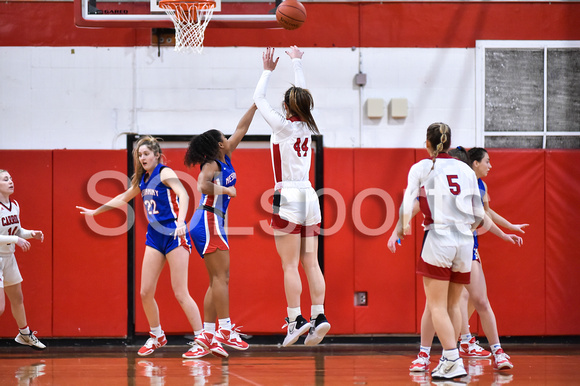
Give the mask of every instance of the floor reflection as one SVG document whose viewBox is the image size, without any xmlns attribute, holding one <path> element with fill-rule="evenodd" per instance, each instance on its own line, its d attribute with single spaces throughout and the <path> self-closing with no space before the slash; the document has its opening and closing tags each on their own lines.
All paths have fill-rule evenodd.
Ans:
<svg viewBox="0 0 580 386">
<path fill-rule="evenodd" d="M 368 385 L 392 385 L 483 384 L 487 385 L 520 384 L 573 384 L 577 382 L 576 369 L 580 368 L 580 346 L 563 346 L 552 349 L 536 345 L 525 347 L 510 347 L 510 355 L 514 364 L 514 369 L 500 372 L 494 371 L 491 360 L 464 360 L 468 376 L 454 382 L 438 382 L 431 379 L 429 373 L 409 373 L 408 368 L 415 355 L 415 348 L 410 346 L 370 345 L 325 345 L 313 348 L 300 347 L 282 348 L 275 346 L 255 346 L 244 352 L 235 352 L 225 359 L 208 356 L 201 359 L 184 360 L 180 357 L 184 347 L 170 346 L 149 357 L 138 357 L 134 347 L 52 347 L 42 352 L 38 352 L 17 347 L 0 347 L 0 385 L 152 385 L 214 385 L 218 386 L 251 385 L 313 385 L 317 386 Z M 432 362 L 437 363 L 438 357 L 434 355 Z"/>
</svg>

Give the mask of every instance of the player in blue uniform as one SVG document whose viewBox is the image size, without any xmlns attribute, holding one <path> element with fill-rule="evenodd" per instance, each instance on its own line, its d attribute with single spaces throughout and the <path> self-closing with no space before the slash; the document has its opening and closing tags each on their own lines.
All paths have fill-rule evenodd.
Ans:
<svg viewBox="0 0 580 386">
<path fill-rule="evenodd" d="M 191 222 L 191 236 L 199 255 L 204 259 L 210 282 L 204 301 L 204 328 L 202 333 L 196 338 L 196 342 L 217 356 L 227 357 L 228 353 L 223 348 L 221 344 L 240 350 L 245 350 L 250 346 L 241 339 L 239 332 L 231 322 L 229 312 L 229 269 L 230 263 L 229 246 L 224 226 L 226 212 L 231 198 L 236 196 L 236 174 L 231 162 L 231 156 L 248 130 L 257 107 L 253 104 L 240 120 L 234 133 L 227 140 L 221 131 L 213 129 L 195 137 L 190 142 L 185 158 L 185 164 L 190 167 L 199 164 L 201 169 L 198 178 L 198 189 L 202 194 L 199 206 L 195 212 Z M 216 318 L 219 324 L 216 332 Z"/>
<path fill-rule="evenodd" d="M 142 356 L 149 355 L 168 342 L 161 327 L 158 307 L 154 297 L 158 280 L 165 263 L 169 263 L 173 291 L 196 335 L 200 333 L 202 329 L 200 312 L 188 289 L 188 267 L 191 244 L 185 220 L 189 202 L 189 196 L 176 174 L 172 169 L 160 163 L 162 153 L 159 144 L 155 138 L 148 136 L 139 140 L 133 153 L 135 172 L 129 189 L 95 210 L 77 206 L 81 214 L 93 216 L 114 208 L 122 206 L 141 193 L 149 222 L 147 233 L 146 246 L 143 261 L 140 292 L 143 308 L 151 328 L 150 337 L 145 344 L 137 353 Z M 181 356 L 185 358 L 198 358 L 207 355 L 209 351 L 193 342 L 190 349 Z"/>
</svg>

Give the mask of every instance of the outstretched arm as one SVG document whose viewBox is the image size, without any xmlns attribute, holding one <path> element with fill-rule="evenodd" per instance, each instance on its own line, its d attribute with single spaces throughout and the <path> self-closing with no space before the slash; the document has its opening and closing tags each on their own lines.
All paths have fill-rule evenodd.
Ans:
<svg viewBox="0 0 580 386">
<path fill-rule="evenodd" d="M 299 87 L 304 88 L 306 87 L 306 83 L 302 67 L 301 58 L 302 60 L 303 52 L 296 46 L 291 46 L 289 50 L 285 51 L 292 60 L 293 70 L 294 68 L 295 82 L 295 86 Z"/>
<path fill-rule="evenodd" d="M 523 245 L 523 240 L 521 237 L 514 234 L 507 234 L 502 231 L 493 221 L 487 214 L 485 214 L 482 226 L 483 229 L 488 230 L 493 234 L 497 236 L 503 240 L 519 246 Z M 479 231 L 478 229 L 478 234 L 482 234 Z"/>
<path fill-rule="evenodd" d="M 528 224 L 513 224 L 498 214 L 492 209 L 488 207 L 486 211 L 492 221 L 500 226 L 512 231 L 520 232 L 521 234 L 526 232 L 522 229 L 530 225 Z"/>
<path fill-rule="evenodd" d="M 230 136 L 228 140 L 230 152 L 229 152 L 228 156 L 231 156 L 231 154 L 237 147 L 247 132 L 249 128 L 254 116 L 257 109 L 255 102 L 249 109 L 242 117 L 239 122 L 234 133 Z"/>
<path fill-rule="evenodd" d="M 94 216 L 109 210 L 120 207 L 127 203 L 132 199 L 138 195 L 140 191 L 139 187 L 135 186 L 131 186 L 128 190 L 120 194 L 103 205 L 96 209 L 90 209 L 80 206 L 76 206 L 77 209 L 79 209 L 81 214 L 87 215 Z"/>
</svg>

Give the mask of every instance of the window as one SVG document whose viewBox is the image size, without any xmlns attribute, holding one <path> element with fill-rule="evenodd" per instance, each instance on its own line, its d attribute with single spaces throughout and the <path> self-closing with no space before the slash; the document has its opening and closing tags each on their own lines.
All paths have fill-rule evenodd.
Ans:
<svg viewBox="0 0 580 386">
<path fill-rule="evenodd" d="M 478 146 L 493 148 L 503 148 L 576 149 L 580 148 L 580 41 L 478 41 L 476 45 L 476 129 Z"/>
</svg>

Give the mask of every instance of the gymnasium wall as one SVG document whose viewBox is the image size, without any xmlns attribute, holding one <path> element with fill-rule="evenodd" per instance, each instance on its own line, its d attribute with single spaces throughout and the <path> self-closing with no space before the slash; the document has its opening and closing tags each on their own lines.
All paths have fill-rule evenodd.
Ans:
<svg viewBox="0 0 580 386">
<path fill-rule="evenodd" d="M 580 17 L 580 4 L 565 2 L 363 2 L 307 3 L 308 22 L 296 31 L 208 28 L 203 55 L 185 55 L 174 52 L 172 47 L 153 47 L 151 28 L 77 28 L 74 24 L 74 2 L 42 2 L 8 1 L 0 6 L 0 72 L 3 78 L 0 93 L 0 149 L 124 149 L 125 133 L 196 134 L 216 126 L 228 134 L 250 104 L 255 85 L 262 69 L 261 52 L 265 46 L 277 47 L 281 60 L 270 85 L 268 96 L 273 106 L 279 106 L 281 94 L 293 80 L 284 48 L 294 43 L 305 49 L 304 66 L 308 86 L 315 97 L 315 116 L 325 138 L 325 146 L 343 148 L 416 148 L 422 146 L 425 127 L 435 121 L 445 121 L 453 128 L 455 143 L 470 147 L 477 144 L 475 100 L 484 91 L 476 89 L 475 45 L 477 40 L 580 40 L 580 30 L 575 26 Z M 392 98 L 408 98 L 409 111 L 406 119 L 389 119 L 387 107 Z M 366 114 L 368 98 L 382 98 L 385 102 L 384 117 L 369 119 Z M 269 134 L 269 129 L 262 119 L 256 119 L 252 134 Z M 354 84 L 354 76 L 360 72 L 367 74 L 367 83 L 363 88 Z"/>
<path fill-rule="evenodd" d="M 20 202 L 22 225 L 29 229 L 41 229 L 45 234 L 44 244 L 32 239 L 32 249 L 26 253 L 18 250 L 16 255 L 24 278 L 23 288 L 30 327 L 45 337 L 122 337 L 127 335 L 128 289 L 127 214 L 119 209 L 97 216 L 96 223 L 87 223 L 74 206 L 94 207 L 126 188 L 126 152 L 122 150 L 2 150 L 0 154 L 0 167 L 10 170 L 15 182 L 14 199 Z M 415 264 L 422 240 L 420 221 L 416 222 L 414 234 L 406 238 L 395 255 L 387 250 L 386 242 L 394 226 L 410 166 L 427 154 L 421 149 L 360 149 L 326 148 L 324 152 L 324 229 L 324 262 L 327 291 L 326 310 L 333 323 L 332 334 L 417 334 L 424 303 L 421 279 L 415 275 Z M 580 268 L 575 240 L 575 226 L 580 220 L 580 206 L 575 194 L 580 188 L 580 151 L 546 151 L 490 150 L 492 169 L 487 179 L 492 208 L 514 223 L 529 223 L 522 247 L 517 247 L 488 234 L 481 236 L 480 250 L 491 303 L 497 318 L 500 335 L 579 335 L 580 310 L 578 275 Z M 232 202 L 229 213 L 231 256 L 230 304 L 233 321 L 249 334 L 278 334 L 286 312 L 280 262 L 268 226 L 272 181 L 269 151 L 265 149 L 239 149 L 233 154 L 238 177 L 238 195 Z M 157 295 L 164 329 L 170 333 L 191 333 L 184 315 L 173 296 L 167 268 L 160 279 Z M 139 279 L 146 223 L 139 197 L 135 202 L 136 332 L 145 334 L 148 328 L 138 295 Z M 177 170 L 194 203 L 200 199 L 195 187 L 196 170 L 187 170 L 182 164 L 184 149 L 166 149 L 167 164 Z M 189 272 L 190 292 L 201 307 L 208 280 L 203 263 L 194 251 L 191 256 Z M 14 336 L 15 323 L 8 311 L 0 317 L 0 337 Z M 354 306 L 354 292 L 367 292 L 368 306 Z M 309 309 L 308 288 L 305 284 L 301 305 L 307 316 Z M 471 324 L 479 335 L 483 333 L 475 317 Z"/>
</svg>

